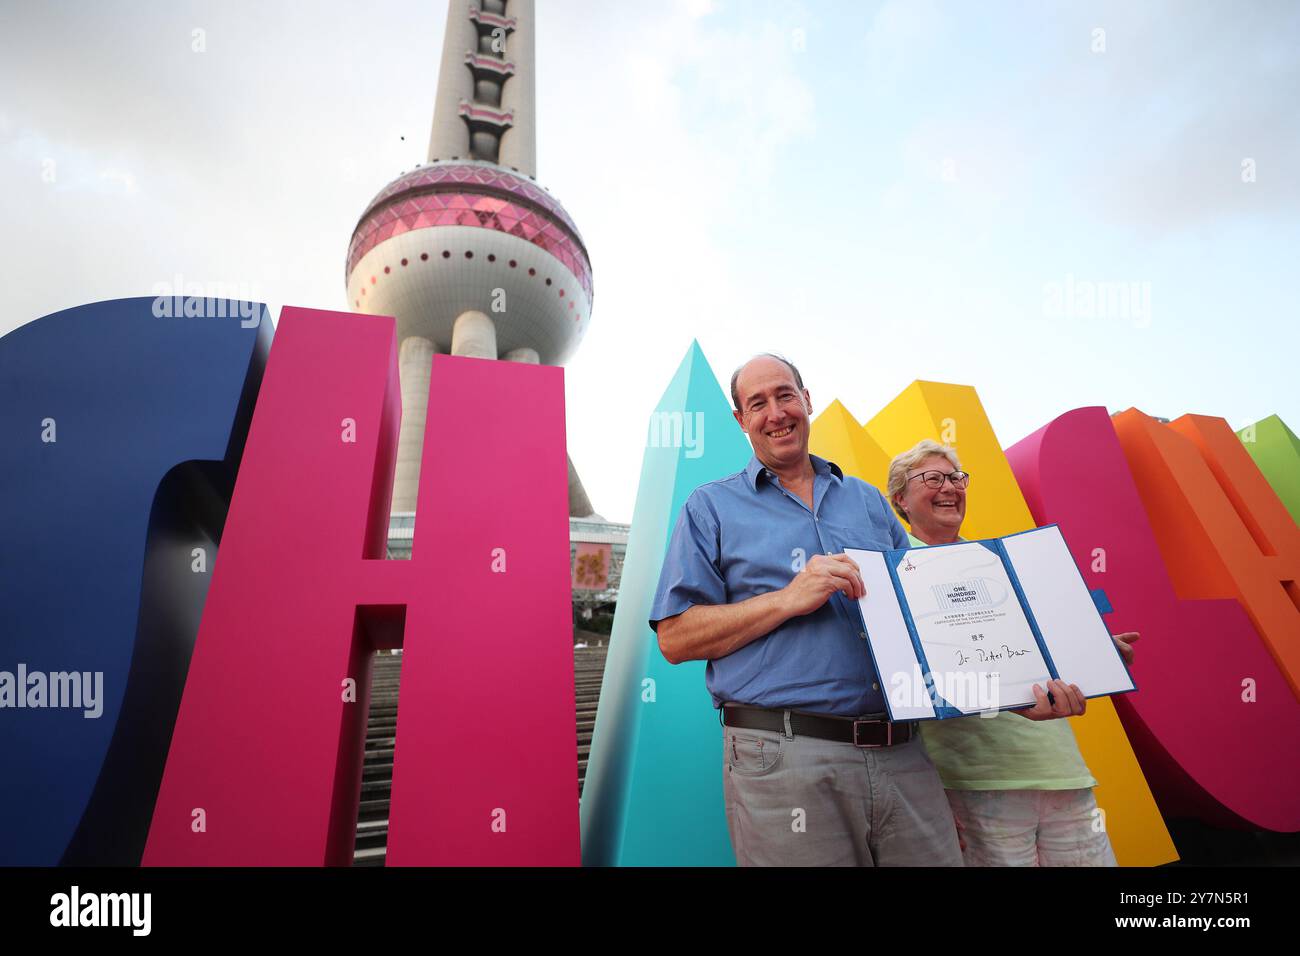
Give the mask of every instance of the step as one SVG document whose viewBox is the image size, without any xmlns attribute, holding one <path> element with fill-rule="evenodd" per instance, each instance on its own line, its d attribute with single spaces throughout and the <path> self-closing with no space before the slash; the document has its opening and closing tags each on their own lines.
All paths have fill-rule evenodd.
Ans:
<svg viewBox="0 0 1300 956">
<path fill-rule="evenodd" d="M 361 786 L 361 799 L 364 804 L 367 800 L 382 799 L 388 800 L 391 796 L 391 777 L 381 780 L 363 780 Z"/>
<path fill-rule="evenodd" d="M 386 846 L 388 830 L 388 818 L 363 821 L 358 825 L 355 845 L 356 849 L 367 849 Z"/>
<path fill-rule="evenodd" d="M 384 797 L 383 799 L 363 800 L 360 805 L 359 820 L 364 822 L 387 819 L 389 814 L 390 800 Z"/>
<path fill-rule="evenodd" d="M 353 865 L 360 867 L 384 866 L 385 861 L 400 692 L 401 656 L 383 655 L 374 659 L 371 677 L 370 703 L 367 721 L 361 793 Z M 574 650 L 574 674 L 575 734 L 579 795 L 584 785 L 609 646 Z"/>
<path fill-rule="evenodd" d="M 361 849 L 354 852 L 353 866 L 383 866 L 386 856 L 386 847 Z"/>
</svg>

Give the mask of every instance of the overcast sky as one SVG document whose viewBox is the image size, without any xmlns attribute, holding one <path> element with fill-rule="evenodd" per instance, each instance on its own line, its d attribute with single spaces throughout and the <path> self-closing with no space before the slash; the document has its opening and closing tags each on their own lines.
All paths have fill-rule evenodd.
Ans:
<svg viewBox="0 0 1300 956">
<path fill-rule="evenodd" d="M 630 521 L 648 417 L 693 337 L 722 379 L 754 351 L 782 350 L 800 365 L 817 409 L 838 397 L 864 422 L 915 378 L 975 385 L 1005 446 L 1067 410 L 1086 405 L 1223 416 L 1236 428 L 1276 412 L 1299 430 L 1297 301 L 1300 267 L 1300 4 L 1284 2 L 762 2 L 758 0 L 538 0 L 539 179 L 564 203 L 583 233 L 594 265 L 595 301 L 590 331 L 566 371 L 570 450 L 598 512 Z M 12 282 L 0 316 L 0 334 L 41 315 L 94 300 L 146 294 L 177 276 L 271 304 L 346 310 L 343 264 L 351 231 L 368 200 L 393 177 L 424 160 L 446 8 L 440 0 L 29 3 L 0 0 L 0 249 Z M 1104 282 L 1128 300 L 1087 304 Z"/>
</svg>

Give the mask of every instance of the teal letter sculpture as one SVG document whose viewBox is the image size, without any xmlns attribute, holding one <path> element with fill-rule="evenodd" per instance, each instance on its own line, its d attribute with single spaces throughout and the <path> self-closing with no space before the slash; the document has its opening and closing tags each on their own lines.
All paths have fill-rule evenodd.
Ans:
<svg viewBox="0 0 1300 956">
<path fill-rule="evenodd" d="M 699 345 L 693 342 L 651 418 L 581 805 L 582 859 L 586 866 L 732 866 L 735 862 L 727 831 L 722 790 L 722 752 L 720 723 L 705 686 L 704 661 L 671 665 L 663 658 L 648 620 L 667 544 L 687 496 L 699 485 L 741 471 L 753 453 Z"/>
</svg>

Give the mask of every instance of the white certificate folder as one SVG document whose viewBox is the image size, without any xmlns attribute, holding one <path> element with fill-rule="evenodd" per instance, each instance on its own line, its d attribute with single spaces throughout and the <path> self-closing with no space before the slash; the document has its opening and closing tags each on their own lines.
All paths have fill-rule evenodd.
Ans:
<svg viewBox="0 0 1300 956">
<path fill-rule="evenodd" d="M 1056 678 L 1075 685 L 1089 698 L 1137 690 L 1057 525 L 1053 524 L 1007 537 L 889 551 L 845 550 L 861 569 L 867 595 L 859 601 L 869 644 L 891 720 L 943 719 L 1031 706 L 1036 702 L 1032 686 Z"/>
</svg>

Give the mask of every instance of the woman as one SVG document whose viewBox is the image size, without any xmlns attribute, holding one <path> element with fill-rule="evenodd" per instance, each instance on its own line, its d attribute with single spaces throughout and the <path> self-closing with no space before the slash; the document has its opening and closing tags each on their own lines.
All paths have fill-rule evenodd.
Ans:
<svg viewBox="0 0 1300 956">
<path fill-rule="evenodd" d="M 1112 866 L 1117 865 L 1092 790 L 1096 783 L 1085 763 L 1067 720 L 1033 721 L 1007 710 L 992 717 L 970 717 L 922 723 L 922 738 L 942 778 L 962 841 L 964 862 L 974 866 Z M 957 542 L 965 513 L 969 476 L 962 470 L 954 448 L 927 439 L 892 460 L 888 478 L 888 497 L 901 518 L 910 526 L 913 543 L 918 546 Z M 1113 637 L 1126 664 L 1131 664 L 1137 633 L 1131 632 Z"/>
</svg>

